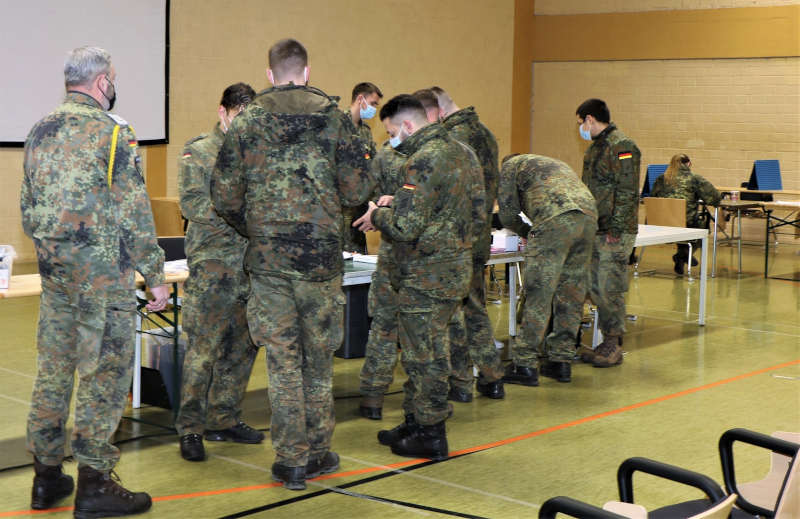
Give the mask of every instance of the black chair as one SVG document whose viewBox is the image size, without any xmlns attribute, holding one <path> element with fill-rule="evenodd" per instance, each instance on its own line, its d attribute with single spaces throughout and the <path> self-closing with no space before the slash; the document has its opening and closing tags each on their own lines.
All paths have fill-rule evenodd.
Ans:
<svg viewBox="0 0 800 519">
<path fill-rule="evenodd" d="M 171 236 L 167 237 L 158 237 L 157 240 L 158 245 L 165 251 L 165 261 L 172 261 L 186 259 L 186 255 L 184 247 L 185 241 L 185 236 Z"/>
</svg>

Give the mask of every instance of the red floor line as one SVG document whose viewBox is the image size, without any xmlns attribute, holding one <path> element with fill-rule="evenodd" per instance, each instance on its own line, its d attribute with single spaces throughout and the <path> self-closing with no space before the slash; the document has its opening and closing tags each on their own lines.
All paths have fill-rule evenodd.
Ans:
<svg viewBox="0 0 800 519">
<path fill-rule="evenodd" d="M 800 364 L 800 358 L 792 361 L 787 362 L 674 393 L 658 397 L 619 408 L 559 424 L 521 435 L 469 448 L 451 452 L 449 456 L 463 455 L 513 443 L 586 423 L 695 393 L 776 370 Z M 235 493 L 276 487 L 282 484 L 276 483 L 249 486 L 156 497 L 152 498 L 154 502 L 160 502 Z M 325 475 L 314 479 L 313 481 L 339 478 L 375 472 L 382 470 L 391 470 L 429 461 L 425 459 L 413 459 L 402 462 Z M 0 518 L 71 511 L 74 507 L 60 507 L 46 510 L 25 510 L 6 512 L 0 512 Z"/>
</svg>

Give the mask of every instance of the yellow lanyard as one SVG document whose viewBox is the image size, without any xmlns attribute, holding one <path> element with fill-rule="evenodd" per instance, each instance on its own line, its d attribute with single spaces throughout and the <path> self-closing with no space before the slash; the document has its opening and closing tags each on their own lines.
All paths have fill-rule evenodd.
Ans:
<svg viewBox="0 0 800 519">
<path fill-rule="evenodd" d="M 112 178 L 115 159 L 116 150 L 120 126 L 115 124 L 112 134 L 112 138 L 107 177 L 108 186 L 111 187 L 112 183 Z"/>
</svg>

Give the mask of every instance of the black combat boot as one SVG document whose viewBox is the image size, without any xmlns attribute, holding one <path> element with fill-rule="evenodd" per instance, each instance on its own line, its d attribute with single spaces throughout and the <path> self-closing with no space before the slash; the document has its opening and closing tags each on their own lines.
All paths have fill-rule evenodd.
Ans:
<svg viewBox="0 0 800 519">
<path fill-rule="evenodd" d="M 339 465 L 340 459 L 337 453 L 332 451 L 328 451 L 321 457 L 309 460 L 305 468 L 305 479 L 313 479 L 321 475 L 334 472 L 339 469 Z"/>
<path fill-rule="evenodd" d="M 502 379 L 490 382 L 486 380 L 482 374 L 480 374 L 476 382 L 476 388 L 478 392 L 482 394 L 482 395 L 491 399 L 503 399 L 505 395 L 504 386 Z"/>
<path fill-rule="evenodd" d="M 306 480 L 306 466 L 289 466 L 277 463 L 273 463 L 271 470 L 271 475 L 272 479 L 283 483 L 284 488 L 292 490 L 304 490 L 306 487 L 305 478 Z"/>
<path fill-rule="evenodd" d="M 384 397 L 383 393 L 382 395 L 377 396 L 363 395 L 359 407 L 359 415 L 372 420 L 382 420 L 382 408 Z"/>
<path fill-rule="evenodd" d="M 505 383 L 515 384 L 519 384 L 527 386 L 537 386 L 539 385 L 537 368 L 522 366 L 518 366 L 512 363 L 506 366 L 505 373 L 502 379 Z"/>
<path fill-rule="evenodd" d="M 34 464 L 35 476 L 33 480 L 32 497 L 31 505 L 32 509 L 39 510 L 50 508 L 59 500 L 70 495 L 74 488 L 74 482 L 72 477 L 63 473 L 61 464 L 53 466 L 40 463 L 38 459 L 34 455 Z"/>
<path fill-rule="evenodd" d="M 114 517 L 137 514 L 147 511 L 151 506 L 151 497 L 145 492 L 130 492 L 119 484 L 117 475 L 112 472 L 102 472 L 87 466 L 80 466 L 78 473 L 78 481 L 74 512 L 74 518 L 79 519 L 91 519 L 103 517 Z"/>
<path fill-rule="evenodd" d="M 378 434 L 378 439 L 381 444 L 384 445 L 390 446 L 402 438 L 411 434 L 418 426 L 418 425 L 413 414 L 406 414 L 404 422 L 390 430 L 381 430 Z"/>
<path fill-rule="evenodd" d="M 540 371 L 543 376 L 555 379 L 559 382 L 566 383 L 571 382 L 571 366 L 570 362 L 562 361 L 545 361 L 540 367 Z"/>
<path fill-rule="evenodd" d="M 447 399 L 457 402 L 464 403 L 468 403 L 473 401 L 473 395 L 470 389 L 465 389 L 454 386 L 451 386 L 448 395 Z"/>
<path fill-rule="evenodd" d="M 443 421 L 433 425 L 419 425 L 411 434 L 400 439 L 391 445 L 392 453 L 402 456 L 417 458 L 428 458 L 434 460 L 442 460 L 448 457 L 448 447 L 446 435 L 445 422 Z"/>
</svg>

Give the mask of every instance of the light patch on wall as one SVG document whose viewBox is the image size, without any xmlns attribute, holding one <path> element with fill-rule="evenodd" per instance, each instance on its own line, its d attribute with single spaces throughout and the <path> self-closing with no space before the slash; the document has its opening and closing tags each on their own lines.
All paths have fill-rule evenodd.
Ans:
<svg viewBox="0 0 800 519">
<path fill-rule="evenodd" d="M 564 15 L 655 11 L 668 10 L 687 10 L 760 7 L 798 5 L 800 1 L 796 0 L 589 0 L 535 0 L 535 15 Z"/>
</svg>

